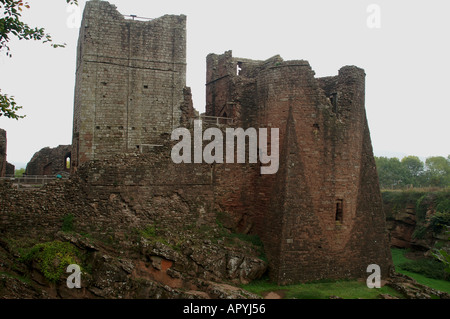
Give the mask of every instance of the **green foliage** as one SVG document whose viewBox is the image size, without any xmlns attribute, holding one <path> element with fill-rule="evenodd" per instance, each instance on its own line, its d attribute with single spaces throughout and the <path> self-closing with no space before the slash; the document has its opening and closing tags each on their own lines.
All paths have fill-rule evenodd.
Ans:
<svg viewBox="0 0 450 319">
<path fill-rule="evenodd" d="M 449 275 L 450 273 L 450 254 L 446 251 L 442 249 L 440 250 L 438 250 L 434 253 L 433 254 L 434 257 L 439 260 L 444 264 L 445 270 Z"/>
<path fill-rule="evenodd" d="M 436 186 L 441 187 L 450 185 L 450 160 L 440 156 L 438 157 L 431 157 L 426 159 L 426 165 L 428 169 L 427 173 L 428 175 L 429 182 L 431 186 Z"/>
<path fill-rule="evenodd" d="M 423 239 L 425 236 L 428 230 L 428 228 L 423 225 L 418 225 L 420 226 L 417 226 L 412 236 L 412 238 L 417 239 Z"/>
<path fill-rule="evenodd" d="M 433 232 L 437 233 L 441 233 L 442 231 L 447 229 L 450 225 L 450 212 L 436 212 L 430 219 L 430 226 L 429 226 Z"/>
<path fill-rule="evenodd" d="M 375 157 L 376 164 L 378 172 L 379 177 L 379 181 L 382 188 L 397 188 L 406 185 L 406 171 L 402 164 L 398 158 Z"/>
<path fill-rule="evenodd" d="M 21 256 L 20 261 L 30 264 L 34 261 L 47 280 L 51 282 L 57 282 L 65 272 L 68 265 L 79 263 L 79 252 L 73 245 L 67 242 L 55 241 L 42 243 L 33 246 L 22 258 Z"/>
<path fill-rule="evenodd" d="M 148 226 L 143 229 L 139 230 L 139 233 L 143 238 L 148 239 L 156 237 L 156 227 L 155 225 L 152 225 Z"/>
<path fill-rule="evenodd" d="M 74 229 L 73 220 L 74 222 L 74 215 L 70 214 L 66 215 L 65 215 L 62 220 L 62 231 L 65 232 L 72 232 Z"/>
<path fill-rule="evenodd" d="M 4 116 L 8 118 L 15 119 L 17 120 L 26 117 L 22 115 L 18 115 L 18 111 L 23 108 L 21 107 L 23 106 L 18 106 L 14 99 L 14 97 L 10 97 L 7 95 L 1 94 L 1 89 L 0 92 L 0 117 Z"/>
<path fill-rule="evenodd" d="M 450 276 L 445 270 L 445 265 L 441 262 L 435 259 L 425 258 L 415 260 L 410 260 L 397 265 L 404 270 L 409 271 L 416 273 L 421 274 L 429 278 L 432 278 L 442 280 L 450 281 Z"/>
<path fill-rule="evenodd" d="M 450 213 L 450 198 L 443 198 L 443 199 L 439 201 L 439 202 L 436 206 L 436 210 L 437 212 L 446 213 Z"/>
<path fill-rule="evenodd" d="M 406 270 L 401 267 L 408 264 L 413 261 L 405 257 L 407 251 L 403 249 L 399 249 L 393 248 L 395 249 L 391 249 L 393 264 L 394 262 L 396 272 L 404 274 L 411 277 L 420 283 L 434 289 L 450 293 L 450 284 L 447 280 L 443 280 L 430 278 L 422 274 Z M 414 266 L 418 268 L 420 266 Z"/>
<path fill-rule="evenodd" d="M 25 172 L 25 168 L 20 168 L 22 169 L 16 169 L 15 172 L 15 176 L 16 178 L 21 177 L 22 177 Z"/>
<path fill-rule="evenodd" d="M 450 187 L 450 154 L 447 158 L 440 156 L 427 158 L 424 164 L 417 156 L 406 156 L 401 161 L 397 158 L 375 157 L 375 160 L 379 177 L 380 187 L 383 189 L 400 189 L 412 186 L 415 187 Z"/>
<path fill-rule="evenodd" d="M 297 284 L 282 286 L 272 283 L 266 278 L 261 279 L 242 286 L 242 288 L 246 290 L 262 296 L 269 292 L 277 292 L 283 295 L 285 299 L 328 299 L 332 296 L 337 296 L 346 299 L 377 299 L 380 294 L 388 294 L 402 298 L 401 294 L 397 292 L 391 287 L 385 286 L 380 289 L 372 289 L 368 288 L 365 282 L 353 280 L 323 280 L 315 282 L 302 284 Z"/>
<path fill-rule="evenodd" d="M 5 49 L 7 57 L 12 57 L 11 51 L 8 44 L 12 36 L 20 40 L 32 40 L 41 41 L 44 43 L 49 43 L 53 48 L 65 47 L 65 44 L 54 44 L 51 35 L 45 32 L 44 28 L 32 27 L 22 21 L 21 20 L 21 14 L 24 9 L 29 9 L 30 5 L 25 0 L 0 0 L 0 7 L 3 11 L 2 17 L 0 19 L 0 51 Z M 13 97 L 0 93 L 0 117 L 3 116 L 16 120 L 26 117 L 17 113 L 23 107 L 18 105 Z M 65 0 L 69 4 L 78 4 L 78 0 Z"/>
</svg>

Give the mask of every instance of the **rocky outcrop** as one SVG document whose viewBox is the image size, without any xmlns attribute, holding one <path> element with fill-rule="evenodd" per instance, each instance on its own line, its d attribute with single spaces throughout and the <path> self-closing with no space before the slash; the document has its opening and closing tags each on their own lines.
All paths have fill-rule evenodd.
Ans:
<svg viewBox="0 0 450 319">
<path fill-rule="evenodd" d="M 140 238 L 141 242 L 120 242 L 121 250 L 115 250 L 111 246 L 82 236 L 78 234 L 60 232 L 55 235 L 55 240 L 72 244 L 83 257 L 80 265 L 85 271 L 81 272 L 81 289 L 69 289 L 65 283 L 69 274 L 64 273 L 57 282 L 52 282 L 45 278 L 45 272 L 37 261 L 20 263 L 24 256 L 18 251 L 14 249 L 12 244 L 4 241 L 0 242 L 2 262 L 0 268 L 0 298 L 87 298 L 91 299 L 104 298 L 110 299 L 135 298 L 145 299 L 176 298 L 212 298 L 216 299 L 229 298 L 260 298 L 233 285 L 259 278 L 266 270 L 266 263 L 258 258 L 245 255 L 237 249 L 206 243 L 202 239 L 193 238 L 176 250 L 167 243 Z M 133 245 L 138 245 L 137 250 L 133 249 Z M 206 258 L 196 258 L 202 255 Z M 55 259 L 56 263 L 61 261 Z"/>
<path fill-rule="evenodd" d="M 386 190 L 383 194 L 384 200 L 384 208 L 387 219 L 386 225 L 390 235 L 390 243 L 392 247 L 403 248 L 409 248 L 420 251 L 426 252 L 434 249 L 437 243 L 441 246 L 445 246 L 450 247 L 450 243 L 445 230 L 449 226 L 446 220 L 448 212 L 446 207 L 446 203 L 450 202 L 450 192 L 443 190 L 441 191 L 403 191 L 405 192 L 394 191 L 390 192 Z M 440 213 L 445 215 L 440 217 L 443 220 L 438 220 Z"/>
<path fill-rule="evenodd" d="M 68 180 L 56 180 L 37 190 L 20 191 L 11 187 L 8 182 L 0 183 L 0 217 L 0 298 L 145 298 L 259 298 L 236 286 L 259 278 L 267 271 L 267 264 L 261 257 L 262 247 L 238 238 L 228 230 L 218 224 L 198 224 L 185 222 L 157 223 L 161 216 L 156 209 L 152 212 L 137 210 L 131 204 L 124 202 L 118 194 L 103 199 L 90 197 L 84 183 L 74 177 Z M 42 250 L 42 246 L 56 242 L 68 244 L 78 253 L 75 262 L 82 267 L 81 289 L 69 289 L 65 283 L 69 274 L 63 272 L 55 282 L 48 278 L 48 271 L 37 257 L 30 258 L 30 252 Z M 159 195 L 158 199 L 168 207 L 176 207 L 181 197 L 163 197 Z M 65 258 L 63 253 L 56 251 L 50 260 L 52 265 L 60 265 Z"/>
<path fill-rule="evenodd" d="M 408 205 L 405 209 L 400 211 L 394 215 L 392 219 L 387 222 L 387 226 L 390 232 L 391 246 L 402 248 L 411 248 L 414 241 L 413 236 L 416 226 L 416 218 L 414 208 L 412 205 Z"/>
<path fill-rule="evenodd" d="M 397 273 L 393 273 L 390 277 L 387 285 L 393 288 L 399 292 L 408 299 L 450 299 L 450 294 L 430 288 L 426 286 L 419 283 L 410 277 L 402 274 Z M 392 299 L 391 296 L 385 295 L 381 297 L 384 299 Z"/>
</svg>

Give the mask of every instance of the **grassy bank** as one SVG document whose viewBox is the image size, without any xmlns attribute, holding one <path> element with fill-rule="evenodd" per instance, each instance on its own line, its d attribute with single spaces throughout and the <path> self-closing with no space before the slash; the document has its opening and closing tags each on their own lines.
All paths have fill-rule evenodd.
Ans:
<svg viewBox="0 0 450 319">
<path fill-rule="evenodd" d="M 304 284 L 300 284 L 284 286 L 279 286 L 268 281 L 268 279 L 263 279 L 243 286 L 243 288 L 256 294 L 263 296 L 270 292 L 274 292 L 280 295 L 285 299 L 330 299 L 330 297 L 335 296 L 346 299 L 377 299 L 380 294 L 389 294 L 394 296 L 401 297 L 399 293 L 392 288 L 386 286 L 379 289 L 369 289 L 364 281 L 352 281 L 348 280 L 336 281 L 324 281 Z"/>
<path fill-rule="evenodd" d="M 414 260 L 406 258 L 407 250 L 403 249 L 392 249 L 392 254 L 393 262 L 395 266 L 396 272 L 406 275 L 414 279 L 418 282 L 431 288 L 445 292 L 450 293 L 450 281 L 449 281 L 450 274 L 446 273 L 442 264 L 436 261 L 429 259 L 425 260 L 425 259 Z"/>
<path fill-rule="evenodd" d="M 265 278 L 241 287 L 258 295 L 263 296 L 272 291 L 285 299 L 330 299 L 330 297 L 335 296 L 346 299 L 378 299 L 380 294 L 387 294 L 401 298 L 404 297 L 392 288 L 387 286 L 377 289 L 369 289 L 364 280 L 354 280 L 324 281 L 302 284 L 279 286 Z M 397 272 L 407 275 L 413 278 L 418 282 L 429 287 L 445 292 L 450 293 L 450 281 L 439 279 L 435 279 L 446 275 L 441 273 L 443 270 L 439 265 L 432 262 L 429 263 L 422 260 L 414 260 L 408 259 L 405 255 L 407 251 L 399 249 L 392 249 L 393 261 Z M 413 269 L 422 273 L 413 272 L 407 269 Z"/>
</svg>

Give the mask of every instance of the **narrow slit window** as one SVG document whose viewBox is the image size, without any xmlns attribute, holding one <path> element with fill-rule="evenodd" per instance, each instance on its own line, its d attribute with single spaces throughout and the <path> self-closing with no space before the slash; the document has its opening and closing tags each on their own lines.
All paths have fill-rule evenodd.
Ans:
<svg viewBox="0 0 450 319">
<path fill-rule="evenodd" d="M 236 75 L 239 75 L 237 76 L 241 75 L 242 67 L 242 62 L 238 62 L 237 65 Z"/>
<path fill-rule="evenodd" d="M 343 201 L 342 199 L 338 199 L 336 202 L 336 211 L 335 218 L 336 222 L 338 222 L 342 223 L 343 221 Z"/>
<path fill-rule="evenodd" d="M 330 100 L 332 107 L 334 113 L 337 113 L 338 109 L 337 93 L 332 93 L 330 97 Z"/>
<path fill-rule="evenodd" d="M 66 169 L 70 169 L 71 167 L 71 161 L 70 157 L 67 157 L 65 160 L 65 167 Z"/>
<path fill-rule="evenodd" d="M 66 171 L 67 169 L 67 171 L 71 169 L 72 165 L 71 160 L 71 152 L 67 153 L 64 157 L 64 167 Z"/>
</svg>

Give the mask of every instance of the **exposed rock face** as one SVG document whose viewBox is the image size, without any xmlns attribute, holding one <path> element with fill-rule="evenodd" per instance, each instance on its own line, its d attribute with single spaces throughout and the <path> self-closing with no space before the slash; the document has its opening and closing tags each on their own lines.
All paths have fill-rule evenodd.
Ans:
<svg viewBox="0 0 450 319">
<path fill-rule="evenodd" d="M 449 201 L 449 196 L 448 192 L 442 191 L 417 191 L 393 192 L 383 191 L 385 213 L 387 217 L 387 226 L 390 236 L 390 245 L 399 248 L 411 248 L 420 251 L 426 252 L 434 249 L 436 243 L 444 247 L 450 247 L 450 242 L 444 228 L 439 229 L 432 225 L 433 216 L 437 213 L 436 208 L 439 207 L 439 203 Z"/>
<path fill-rule="evenodd" d="M 91 197 L 84 184 L 74 176 L 71 180 L 57 180 L 38 190 L 24 192 L 14 189 L 5 181 L 0 187 L 0 215 L 2 219 L 0 226 L 0 273 L 5 274 L 0 277 L 0 297 L 11 298 L 205 298 L 259 298 L 232 285 L 249 282 L 262 276 L 267 271 L 267 263 L 259 258 L 262 248 L 231 236 L 230 232 L 214 223 L 196 225 L 194 216 L 187 214 L 185 220 L 157 224 L 163 217 L 158 210 L 150 211 L 136 210 L 119 196 L 110 196 L 102 199 L 95 196 Z M 51 282 L 45 276 L 45 272 L 38 260 L 22 261 L 28 251 L 38 243 L 56 242 L 70 243 L 79 253 L 78 261 L 83 269 L 81 289 L 69 289 L 66 285 L 67 274 L 63 274 L 57 282 Z M 166 207 L 177 207 L 179 199 L 171 196 L 163 198 L 167 203 Z M 58 265 L 59 259 L 54 258 L 53 263 Z"/>
<path fill-rule="evenodd" d="M 25 173 L 29 176 L 36 175 L 40 176 L 49 175 L 47 176 L 70 172 L 70 167 L 71 151 L 72 147 L 69 145 L 61 145 L 55 148 L 51 148 L 47 147 L 42 149 L 38 152 L 36 152 L 30 161 L 27 165 Z"/>
<path fill-rule="evenodd" d="M 395 247 L 402 248 L 411 248 L 413 241 L 413 235 L 416 225 L 416 217 L 414 211 L 414 206 L 408 205 L 405 209 L 394 215 L 394 219 L 388 223 L 388 229 L 390 230 L 391 240 L 391 245 Z"/>
<path fill-rule="evenodd" d="M 419 283 L 413 279 L 405 275 L 396 273 L 391 275 L 387 284 L 404 295 L 408 299 L 437 299 L 435 298 L 444 299 L 450 299 L 450 294 L 433 289 Z M 383 299 L 388 299 L 387 297 Z"/>
</svg>

